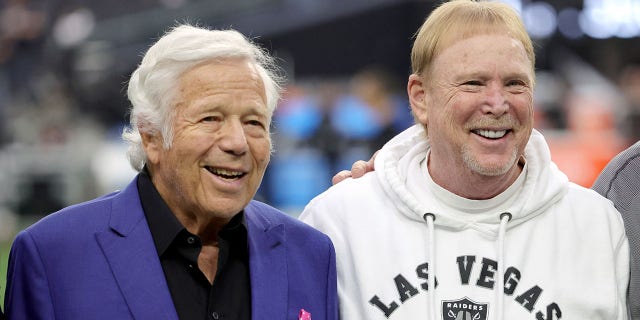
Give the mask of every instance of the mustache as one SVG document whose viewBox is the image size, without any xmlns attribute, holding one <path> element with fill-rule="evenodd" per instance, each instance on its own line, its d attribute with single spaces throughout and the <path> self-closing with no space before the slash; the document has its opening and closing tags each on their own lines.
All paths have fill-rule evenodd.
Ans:
<svg viewBox="0 0 640 320">
<path fill-rule="evenodd" d="M 515 127 L 520 126 L 520 122 L 516 118 L 509 114 L 506 114 L 499 117 L 489 116 L 489 115 L 474 119 L 470 122 L 465 125 L 465 129 L 469 130 L 483 128 L 497 128 L 506 129 Z"/>
</svg>

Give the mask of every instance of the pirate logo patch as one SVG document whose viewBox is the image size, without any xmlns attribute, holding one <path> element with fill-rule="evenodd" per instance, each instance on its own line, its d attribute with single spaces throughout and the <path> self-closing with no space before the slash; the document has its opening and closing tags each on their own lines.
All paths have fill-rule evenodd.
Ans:
<svg viewBox="0 0 640 320">
<path fill-rule="evenodd" d="M 462 299 L 458 300 L 444 301 L 442 302 L 443 320 L 487 320 L 488 308 L 488 303 L 478 303 L 466 297 Z"/>
</svg>

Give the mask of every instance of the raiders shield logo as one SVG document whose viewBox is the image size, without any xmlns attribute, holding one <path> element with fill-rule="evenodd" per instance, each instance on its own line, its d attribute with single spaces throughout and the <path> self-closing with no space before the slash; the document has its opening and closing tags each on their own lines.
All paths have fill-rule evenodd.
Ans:
<svg viewBox="0 0 640 320">
<path fill-rule="evenodd" d="M 442 302 L 443 320 L 487 320 L 488 308 L 488 304 L 486 303 L 483 304 L 475 302 L 466 297 L 460 300 L 444 301 Z"/>
</svg>

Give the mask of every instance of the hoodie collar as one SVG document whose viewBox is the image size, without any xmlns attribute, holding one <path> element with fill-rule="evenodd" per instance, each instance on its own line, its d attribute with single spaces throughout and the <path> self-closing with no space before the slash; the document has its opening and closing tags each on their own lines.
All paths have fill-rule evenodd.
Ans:
<svg viewBox="0 0 640 320">
<path fill-rule="evenodd" d="M 433 181 L 427 167 L 427 163 L 426 158 L 419 162 L 412 162 L 409 169 L 412 173 L 419 170 L 420 174 L 409 174 L 407 178 L 407 185 L 410 192 L 416 197 L 420 198 L 422 195 L 431 193 L 435 201 L 439 202 L 450 211 L 454 212 L 462 218 L 468 215 L 480 214 L 484 212 L 503 212 L 508 210 L 517 198 L 517 191 L 523 188 L 527 170 L 526 162 L 516 181 L 504 191 L 492 198 L 484 200 L 474 200 L 465 198 L 457 195 L 445 189 Z M 427 158 L 430 151 L 427 151 Z"/>
<path fill-rule="evenodd" d="M 431 190 L 436 184 L 428 182 L 431 178 L 424 175 L 425 170 L 420 168 L 430 147 L 421 125 L 415 125 L 394 138 L 383 147 L 375 159 L 375 168 L 380 182 L 387 195 L 392 199 L 398 210 L 411 219 L 422 222 L 424 213 L 429 212 L 436 214 L 435 224 L 460 230 L 471 228 L 496 236 L 501 213 L 507 211 L 512 213 L 513 218 L 509 224 L 511 228 L 545 211 L 546 208 L 556 202 L 567 191 L 568 179 L 550 160 L 550 153 L 546 142 L 540 133 L 534 129 L 525 150 L 526 165 L 516 182 L 500 195 L 488 200 L 469 200 L 454 195 L 445 190 Z M 465 213 L 462 217 L 454 212 L 459 210 Z M 460 201 L 451 201 L 451 197 L 458 197 Z"/>
</svg>

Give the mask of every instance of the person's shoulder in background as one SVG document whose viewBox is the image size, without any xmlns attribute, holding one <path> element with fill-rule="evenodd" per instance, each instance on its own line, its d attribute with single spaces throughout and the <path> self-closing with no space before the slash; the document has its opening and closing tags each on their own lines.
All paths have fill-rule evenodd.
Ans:
<svg viewBox="0 0 640 320">
<path fill-rule="evenodd" d="M 623 221 L 626 234 L 629 240 L 630 251 L 631 255 L 630 260 L 630 280 L 627 299 L 632 317 L 640 319 L 640 248 L 637 243 L 640 243 L 640 140 L 633 145 L 620 153 L 611 160 L 603 170 L 594 183 L 592 189 L 610 200 L 620 213 Z"/>
<path fill-rule="evenodd" d="M 620 192 L 624 190 L 628 192 L 640 192 L 637 188 L 631 188 L 640 184 L 640 140 L 634 144 L 614 157 L 603 170 L 595 182 L 592 188 L 604 196 L 609 198 L 611 194 Z M 618 205 L 614 199 L 610 199 L 617 205 Z"/>
</svg>

